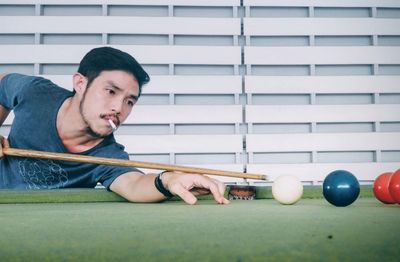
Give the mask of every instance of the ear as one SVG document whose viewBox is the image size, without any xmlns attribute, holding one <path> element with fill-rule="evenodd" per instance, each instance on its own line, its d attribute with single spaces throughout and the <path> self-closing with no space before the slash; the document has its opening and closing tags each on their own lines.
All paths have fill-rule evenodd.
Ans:
<svg viewBox="0 0 400 262">
<path fill-rule="evenodd" d="M 88 84 L 87 78 L 81 74 L 77 72 L 73 74 L 73 87 L 77 95 L 81 96 L 85 93 L 87 86 L 87 82 Z"/>
</svg>

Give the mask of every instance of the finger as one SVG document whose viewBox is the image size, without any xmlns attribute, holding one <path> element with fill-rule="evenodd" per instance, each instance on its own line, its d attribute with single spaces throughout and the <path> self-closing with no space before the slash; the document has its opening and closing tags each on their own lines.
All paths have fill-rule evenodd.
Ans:
<svg viewBox="0 0 400 262">
<path fill-rule="evenodd" d="M 177 195 L 188 204 L 193 205 L 197 202 L 197 198 L 190 192 L 181 185 L 179 184 L 175 184 L 177 185 L 173 185 L 170 189 L 170 192 Z"/>
<path fill-rule="evenodd" d="M 221 204 L 225 204 L 230 202 L 229 201 L 223 197 L 224 193 L 221 193 L 218 185 L 219 183 L 213 179 L 203 176 L 199 176 L 198 179 L 198 183 L 204 188 L 208 188 L 211 192 L 213 196 L 217 203 Z"/>
<path fill-rule="evenodd" d="M 196 196 L 205 195 L 207 195 L 211 193 L 210 190 L 203 188 L 196 188 L 198 187 L 194 188 L 191 190 L 189 191 Z"/>
<path fill-rule="evenodd" d="M 220 181 L 216 179 L 210 178 L 217 184 L 218 188 L 218 189 L 221 195 L 224 195 L 225 193 L 225 188 L 226 190 L 225 184 Z"/>
<path fill-rule="evenodd" d="M 221 202 L 218 203 L 223 204 L 228 204 L 231 202 L 227 199 L 226 199 L 224 195 L 225 195 L 225 184 L 224 184 L 221 182 L 217 180 L 215 181 L 217 182 L 215 182 L 217 186 L 219 192 L 221 196 Z"/>
<path fill-rule="evenodd" d="M 229 200 L 224 197 L 225 193 L 226 187 L 224 183 L 216 179 L 211 178 L 217 185 L 218 189 L 220 193 L 223 197 L 222 198 L 222 203 L 220 204 L 229 204 L 230 202 Z"/>
<path fill-rule="evenodd" d="M 208 180 L 209 185 L 208 187 L 217 203 L 222 204 L 224 203 L 224 199 L 223 194 L 221 194 L 218 188 L 217 183 L 214 182 L 210 180 L 209 182 Z"/>
<path fill-rule="evenodd" d="M 221 204 L 230 204 L 230 201 L 224 197 L 223 199 L 223 203 Z"/>
<path fill-rule="evenodd" d="M 219 187 L 220 189 L 220 190 L 222 197 L 222 204 L 229 204 L 230 202 L 229 200 L 225 198 L 225 190 L 226 188 L 224 184 L 220 183 L 221 184 L 223 184 Z"/>
</svg>

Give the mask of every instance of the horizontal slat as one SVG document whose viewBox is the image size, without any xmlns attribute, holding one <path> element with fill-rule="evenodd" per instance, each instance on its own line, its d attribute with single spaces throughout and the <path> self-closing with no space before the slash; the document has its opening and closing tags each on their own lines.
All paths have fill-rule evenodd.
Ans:
<svg viewBox="0 0 400 262">
<path fill-rule="evenodd" d="M 400 121 L 400 105 L 387 105 L 372 104 L 368 105 L 247 105 L 245 118 L 247 123 L 309 123 L 313 122 L 328 123 L 353 122 L 379 122 Z"/>
<path fill-rule="evenodd" d="M 112 46 L 128 53 L 135 57 L 140 63 L 149 64 L 195 64 L 232 65 L 241 63 L 241 52 L 240 47 L 236 46 L 148 46 L 114 45 Z M 41 63 L 54 63 L 58 64 L 67 63 L 78 64 L 86 53 L 97 46 L 85 45 L 2 45 L 0 51 L 0 64 L 18 64 Z"/>
<path fill-rule="evenodd" d="M 400 168 L 400 162 L 389 162 L 385 163 L 317 163 L 295 164 L 247 164 L 247 171 L 253 173 L 263 173 L 268 175 L 269 180 L 273 181 L 278 177 L 282 175 L 293 175 L 299 177 L 300 180 L 306 182 L 322 182 L 329 173 L 335 170 L 346 170 L 352 173 L 361 181 L 374 181 L 377 176 L 385 172 L 393 172 Z"/>
<path fill-rule="evenodd" d="M 102 33 L 127 34 L 178 34 L 201 35 L 240 35 L 240 18 L 202 18 L 197 17 L 193 18 L 183 17 L 127 17 L 105 16 L 65 16 L 61 17 L 47 16 L 1 16 L 0 20 L 2 24 L 0 28 L 0 33 L 21 34 L 27 33 L 78 34 L 91 33 L 89 34 Z"/>
<path fill-rule="evenodd" d="M 143 89 L 143 93 L 150 94 L 167 94 L 171 93 L 176 94 L 238 94 L 242 93 L 242 77 L 238 75 L 228 76 L 221 75 L 215 76 L 209 76 L 204 75 L 200 76 L 151 76 L 151 80 L 147 86 Z"/>
<path fill-rule="evenodd" d="M 244 6 L 263 6 L 272 7 L 276 6 L 283 7 L 291 6 L 298 7 L 306 7 L 310 6 L 319 7 L 400 7 L 400 3 L 396 0 L 351 0 L 347 1 L 327 0 L 295 0 L 297 1 L 289 0 L 244 0 L 243 3 Z"/>
<path fill-rule="evenodd" d="M 270 47 L 248 46 L 244 48 L 245 62 L 246 64 L 257 65 L 294 65 L 317 64 L 335 64 L 339 65 L 348 64 L 400 64 L 400 47 L 373 46 L 343 47 L 323 47 L 317 46 L 309 47 Z"/>
<path fill-rule="evenodd" d="M 127 6 L 135 5 L 139 5 L 150 6 L 154 5 L 161 6 L 169 5 L 184 6 L 240 6 L 240 0 L 111 0 L 113 1 L 107 0 L 1 0 L 0 4 L 6 4 L 17 5 L 30 4 L 53 5 L 129 5 Z"/>
<path fill-rule="evenodd" d="M 400 93 L 400 76 L 245 76 L 245 89 L 246 93 L 261 94 L 302 94 L 321 93 L 319 94 L 362 93 Z"/>
<path fill-rule="evenodd" d="M 333 134 L 329 133 L 310 133 L 306 134 L 250 134 L 246 135 L 247 152 L 300 152 L 323 151 L 363 151 L 386 150 L 400 150 L 400 133 L 337 133 Z"/>
<path fill-rule="evenodd" d="M 194 124 L 219 123 L 223 124 L 232 123 L 242 123 L 242 105 L 232 105 L 222 106 L 218 105 L 198 106 L 172 105 L 161 105 L 141 106 L 137 105 L 133 110 L 133 111 L 125 123 L 128 124 L 166 124 L 173 123 L 180 124 L 184 123 L 189 124 Z"/>
<path fill-rule="evenodd" d="M 159 75 L 153 75 L 150 82 L 143 88 L 143 94 L 240 94 L 242 91 L 242 77 L 238 75 L 229 75 L 207 76 L 208 75 L 195 76 Z M 40 75 L 43 77 L 49 79 L 58 85 L 72 91 L 72 75 Z"/>
<path fill-rule="evenodd" d="M 244 34 L 254 36 L 282 36 L 287 35 L 291 36 L 306 35 L 351 35 L 400 35 L 400 19 L 387 19 L 365 18 L 281 18 L 244 18 Z"/>
<path fill-rule="evenodd" d="M 113 0 L 112 3 L 108 0 L 85 0 L 87 1 L 79 0 L 27 0 L 1 0 L 0 4 L 10 4 L 14 5 L 29 4 L 54 5 L 77 5 L 81 4 L 90 5 L 98 5 L 102 4 L 109 5 L 142 5 L 149 6 L 153 5 L 194 6 L 240 6 L 240 0 L 150 0 Z M 299 7 L 303 6 L 338 7 L 399 7 L 400 5 L 397 0 L 358 0 L 348 1 L 326 0 L 299 0 L 294 2 L 291 0 L 244 0 L 244 6 L 294 6 Z"/>
<path fill-rule="evenodd" d="M 123 124 L 168 124 L 172 123 L 179 124 L 227 124 L 242 123 L 242 105 L 210 105 L 206 106 L 164 105 L 153 105 L 149 106 L 143 105 L 136 105 L 130 115 Z M 4 126 L 10 126 L 14 118 L 13 112 L 10 112 L 10 114 L 4 122 Z"/>
<path fill-rule="evenodd" d="M 116 137 L 117 141 L 125 146 L 126 151 L 131 154 L 143 154 L 166 153 L 231 153 L 242 152 L 242 135 L 120 135 Z"/>
</svg>

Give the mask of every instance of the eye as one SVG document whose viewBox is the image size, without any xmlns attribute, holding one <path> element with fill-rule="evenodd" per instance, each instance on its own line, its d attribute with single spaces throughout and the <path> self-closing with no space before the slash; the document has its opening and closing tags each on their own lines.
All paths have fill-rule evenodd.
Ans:
<svg viewBox="0 0 400 262">
<path fill-rule="evenodd" d="M 112 89 L 106 89 L 106 92 L 111 95 L 114 95 L 115 93 L 116 92 Z"/>
<path fill-rule="evenodd" d="M 131 100 L 127 100 L 127 104 L 131 107 L 133 107 L 135 103 L 135 101 Z"/>
</svg>

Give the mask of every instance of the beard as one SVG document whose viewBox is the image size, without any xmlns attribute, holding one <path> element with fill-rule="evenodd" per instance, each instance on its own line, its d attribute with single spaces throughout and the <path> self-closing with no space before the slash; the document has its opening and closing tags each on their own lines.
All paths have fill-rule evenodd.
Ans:
<svg viewBox="0 0 400 262">
<path fill-rule="evenodd" d="M 84 122 L 87 126 L 85 129 L 85 133 L 90 136 L 94 138 L 104 138 L 108 136 L 110 134 L 102 134 L 94 130 L 91 125 L 85 114 L 84 105 L 85 100 L 86 96 L 87 89 L 86 89 L 81 102 L 80 103 L 79 110 L 82 118 Z"/>
</svg>

